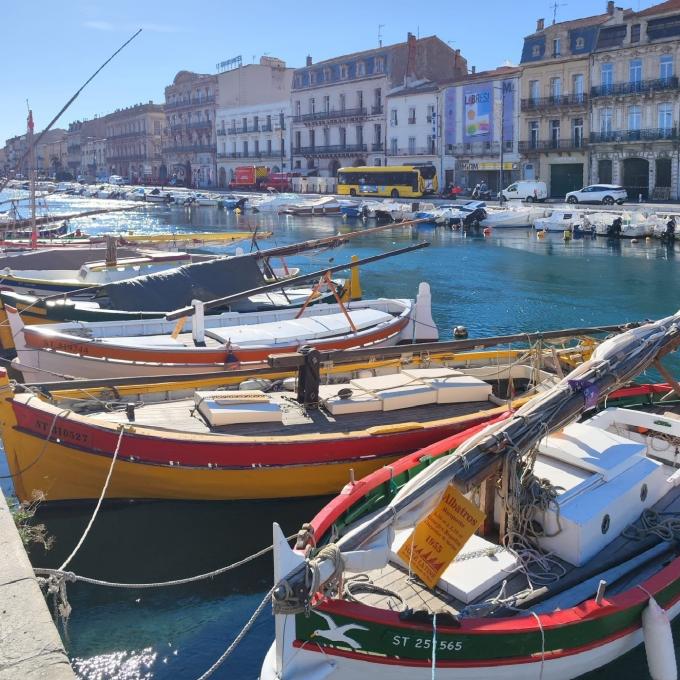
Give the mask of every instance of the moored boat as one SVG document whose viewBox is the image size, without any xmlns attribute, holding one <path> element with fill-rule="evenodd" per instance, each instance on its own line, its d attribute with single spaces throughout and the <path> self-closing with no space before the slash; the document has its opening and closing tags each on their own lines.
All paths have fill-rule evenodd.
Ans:
<svg viewBox="0 0 680 680">
<path fill-rule="evenodd" d="M 555 680 L 574 678 L 617 659 L 642 641 L 661 634 L 648 623 L 652 612 L 665 632 L 666 654 L 673 656 L 669 619 L 680 611 L 680 558 L 676 544 L 680 505 L 675 443 L 680 435 L 680 414 L 642 403 L 643 410 L 609 408 L 582 423 L 571 422 L 678 345 L 679 314 L 604 342 L 584 364 L 551 389 L 491 425 L 471 429 L 404 458 L 362 480 L 353 481 L 299 533 L 295 550 L 290 550 L 277 524 L 274 528 L 274 602 L 276 638 L 263 663 L 261 680 L 335 677 L 339 680 L 361 677 L 466 680 L 489 678 L 540 677 Z M 673 677 L 675 660 L 666 666 Z M 630 387 L 625 394 L 645 391 Z"/>
</svg>

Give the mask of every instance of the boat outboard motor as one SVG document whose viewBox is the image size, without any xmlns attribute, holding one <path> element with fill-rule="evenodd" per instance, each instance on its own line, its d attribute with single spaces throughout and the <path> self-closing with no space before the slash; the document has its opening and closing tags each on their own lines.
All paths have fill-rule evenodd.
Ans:
<svg viewBox="0 0 680 680">
<path fill-rule="evenodd" d="M 666 230 L 664 236 L 665 240 L 669 242 L 674 241 L 675 237 L 676 222 L 674 217 L 671 217 L 666 224 Z"/>
<path fill-rule="evenodd" d="M 617 238 L 621 236 L 622 228 L 622 219 L 619 215 L 619 217 L 615 218 L 611 225 L 609 227 L 607 231 L 608 236 Z"/>
<path fill-rule="evenodd" d="M 481 221 L 487 217 L 486 211 L 481 207 L 475 209 L 469 214 L 463 218 L 463 224 L 464 228 L 479 227 Z"/>
</svg>

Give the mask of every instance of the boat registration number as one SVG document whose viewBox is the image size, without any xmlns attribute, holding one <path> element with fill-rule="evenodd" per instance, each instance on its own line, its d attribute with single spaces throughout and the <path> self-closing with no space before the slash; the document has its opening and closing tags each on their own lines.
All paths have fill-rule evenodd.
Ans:
<svg viewBox="0 0 680 680">
<path fill-rule="evenodd" d="M 42 434 L 49 434 L 51 429 L 51 439 L 55 440 L 63 439 L 67 439 L 73 442 L 83 443 L 84 444 L 89 443 L 89 436 L 88 434 L 75 431 L 56 425 L 52 427 L 51 423 L 40 420 L 36 420 L 36 427 Z"/>
<path fill-rule="evenodd" d="M 432 649 L 433 641 L 431 637 L 417 637 L 401 635 L 394 635 L 392 638 L 392 645 L 404 649 L 410 647 L 417 649 L 422 649 L 427 650 Z M 463 647 L 462 641 L 458 640 L 436 640 L 436 647 L 438 651 L 461 651 Z"/>
</svg>

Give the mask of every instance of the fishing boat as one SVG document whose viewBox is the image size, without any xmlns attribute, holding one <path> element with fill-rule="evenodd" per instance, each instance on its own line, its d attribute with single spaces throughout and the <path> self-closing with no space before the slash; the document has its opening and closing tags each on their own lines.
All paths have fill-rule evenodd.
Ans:
<svg viewBox="0 0 680 680">
<path fill-rule="evenodd" d="M 83 323 L 72 322 L 31 326 L 25 326 L 15 308 L 5 306 L 17 353 L 14 365 L 28 382 L 41 382 L 57 376 L 88 378 L 123 376 L 151 376 L 188 373 L 207 373 L 226 366 L 255 365 L 267 360 L 269 354 L 291 352 L 304 345 L 327 349 L 349 349 L 354 347 L 392 345 L 402 342 L 437 340 L 438 332 L 431 315 L 431 302 L 429 285 L 421 283 L 416 301 L 405 299 L 378 299 L 336 304 L 317 304 L 309 308 L 243 313 L 233 312 L 204 316 L 206 303 L 195 300 L 190 308 L 179 313 L 179 321 L 153 319 Z M 222 299 L 249 297 L 249 291 Z M 267 286 L 258 288 L 259 292 L 267 292 Z"/>
<path fill-rule="evenodd" d="M 487 217 L 487 207 L 485 203 L 481 201 L 468 201 L 464 203 L 442 206 L 440 214 L 435 218 L 435 222 L 439 225 L 448 227 L 454 229 L 459 229 L 477 226 Z"/>
<path fill-rule="evenodd" d="M 337 199 L 331 196 L 315 198 L 298 201 L 297 203 L 287 203 L 277 211 L 282 214 L 302 216 L 327 215 L 341 214 L 341 206 Z"/>
<path fill-rule="evenodd" d="M 574 211 L 555 210 L 550 212 L 546 217 L 536 218 L 534 221 L 534 227 L 537 231 L 562 233 L 567 231 L 576 234 L 594 233 L 594 227 L 585 221 L 582 214 Z"/>
<path fill-rule="evenodd" d="M 596 235 L 623 238 L 644 238 L 653 234 L 655 228 L 659 221 L 655 214 L 648 216 L 638 212 L 629 213 L 627 210 L 621 213 L 605 212 L 586 214 L 584 220 L 593 226 Z"/>
<path fill-rule="evenodd" d="M 645 640 L 652 678 L 671 678 L 676 671 L 669 620 L 680 611 L 680 558 L 677 546 L 680 494 L 676 447 L 680 439 L 680 414 L 666 403 L 673 386 L 665 385 L 664 401 L 636 409 L 609 408 L 578 422 L 591 409 L 680 344 L 680 313 L 604 341 L 584 364 L 514 412 L 423 449 L 344 487 L 343 491 L 300 531 L 294 550 L 289 547 L 278 525 L 274 525 L 274 605 L 276 638 L 263 663 L 260 680 L 289 680 L 332 677 L 340 680 L 360 677 L 458 680 L 529 677 L 564 680 L 601 668 Z"/>
<path fill-rule="evenodd" d="M 593 351 L 590 342 L 567 345 L 555 352 L 537 347 L 453 352 L 450 347 L 474 345 L 454 341 L 437 349 L 437 343 L 388 348 L 343 352 L 302 353 L 271 357 L 270 366 L 256 371 L 218 371 L 205 376 L 187 375 L 156 379 L 149 385 L 144 380 L 115 377 L 108 380 L 44 384 L 38 394 L 9 386 L 5 372 L 0 372 L 0 429 L 18 497 L 27 498 L 39 488 L 47 501 L 97 498 L 115 457 L 107 498 L 165 498 L 202 499 L 276 498 L 336 493 L 353 473 L 359 477 L 413 450 L 506 412 L 526 400 L 526 396 L 547 388 L 558 380 L 556 370 Z M 502 339 L 486 339 L 496 344 Z"/>
<path fill-rule="evenodd" d="M 487 209 L 485 218 L 480 221 L 481 227 L 490 227 L 494 229 L 503 228 L 519 228 L 532 226 L 539 210 L 542 216 L 545 210 L 532 207 L 518 206 L 512 206 L 502 209 Z"/>
<path fill-rule="evenodd" d="M 0 257 L 0 284 L 6 289 L 31 295 L 43 295 L 57 293 L 74 293 L 86 288 L 132 277 L 164 271 L 207 258 L 209 256 L 191 255 L 184 252 L 129 249 L 120 249 L 113 255 L 104 248 L 48 248 L 22 253 L 11 254 Z"/>
</svg>

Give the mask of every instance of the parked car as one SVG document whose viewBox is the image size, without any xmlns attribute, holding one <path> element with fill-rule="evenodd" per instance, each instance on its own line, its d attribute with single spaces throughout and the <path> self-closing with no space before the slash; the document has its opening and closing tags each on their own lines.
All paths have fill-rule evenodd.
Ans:
<svg viewBox="0 0 680 680">
<path fill-rule="evenodd" d="M 575 204 L 578 203 L 600 203 L 606 205 L 621 204 L 628 198 L 626 190 L 622 186 L 607 184 L 599 184 L 597 185 L 589 185 L 580 190 L 567 193 L 566 198 L 567 203 Z"/>
<path fill-rule="evenodd" d="M 116 185 L 122 185 L 125 183 L 123 177 L 116 175 L 111 175 L 108 179 L 109 184 Z"/>
<path fill-rule="evenodd" d="M 522 180 L 513 183 L 505 189 L 500 192 L 499 197 L 502 200 L 520 200 L 528 202 L 542 202 L 548 197 L 546 182 L 535 180 Z"/>
</svg>

